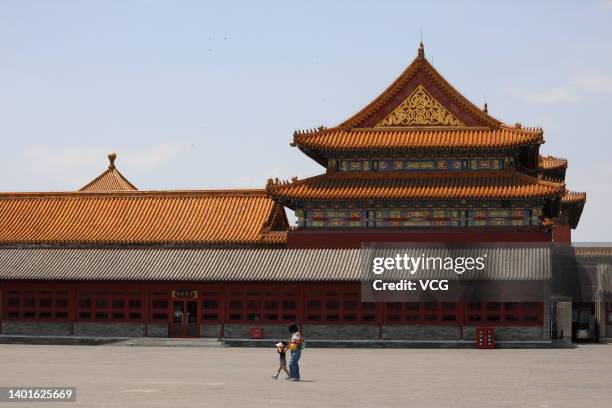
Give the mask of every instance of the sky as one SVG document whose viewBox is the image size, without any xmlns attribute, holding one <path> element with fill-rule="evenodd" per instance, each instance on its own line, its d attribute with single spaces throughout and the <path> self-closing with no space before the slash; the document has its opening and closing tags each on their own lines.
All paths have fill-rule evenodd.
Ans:
<svg viewBox="0 0 612 408">
<path fill-rule="evenodd" d="M 612 154 L 612 0 L 574 1 L 313 1 L 305 2 L 229 1 L 54 1 L 0 0 L 0 136 L 4 150 L 0 162 L 0 191 L 61 191 L 78 189 L 106 169 L 108 152 L 117 152 L 117 168 L 139 189 L 208 189 L 250 187 L 263 188 L 268 178 L 306 177 L 324 172 L 323 168 L 291 146 L 293 130 L 336 125 L 360 109 L 385 89 L 416 56 L 421 31 L 427 57 L 444 77 L 477 106 L 487 102 L 490 114 L 506 123 L 543 127 L 546 141 L 540 152 L 568 158 L 567 187 L 589 194 L 580 225 L 573 235 L 575 241 L 612 241 Z"/>
</svg>

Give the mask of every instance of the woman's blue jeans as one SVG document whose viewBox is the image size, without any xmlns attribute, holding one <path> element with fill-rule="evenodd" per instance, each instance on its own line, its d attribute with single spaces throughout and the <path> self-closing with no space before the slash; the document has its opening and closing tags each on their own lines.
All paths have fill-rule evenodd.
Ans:
<svg viewBox="0 0 612 408">
<path fill-rule="evenodd" d="M 301 356 L 301 349 L 297 349 L 299 350 L 291 351 L 291 355 L 289 365 L 290 376 L 291 378 L 300 379 L 299 364 L 299 360 Z"/>
</svg>

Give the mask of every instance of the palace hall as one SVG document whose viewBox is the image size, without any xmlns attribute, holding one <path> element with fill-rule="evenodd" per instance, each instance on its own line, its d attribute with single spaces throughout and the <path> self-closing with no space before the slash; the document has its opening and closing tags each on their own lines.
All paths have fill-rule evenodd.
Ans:
<svg viewBox="0 0 612 408">
<path fill-rule="evenodd" d="M 432 66 L 421 43 L 413 60 L 389 86 L 358 112 L 334 126 L 295 131 L 286 152 L 299 160 L 312 160 L 322 166 L 319 175 L 303 178 L 261 180 L 261 189 L 189 190 L 142 190 L 130 182 L 130 176 L 119 171 L 122 155 L 109 154 L 108 168 L 84 186 L 61 192 L 0 192 L 0 334 L 20 336 L 175 337 L 217 338 L 223 341 L 285 338 L 288 324 L 296 322 L 309 340 L 336 340 L 473 342 L 477 326 L 494 327 L 499 342 L 549 342 L 555 339 L 575 340 L 578 332 L 591 338 L 612 337 L 612 302 L 571 298 L 550 288 L 538 299 L 374 301 L 362 300 L 360 264 L 364 248 L 373 243 L 380 245 L 437 243 L 443 245 L 490 243 L 526 244 L 496 249 L 494 258 L 502 267 L 473 279 L 511 288 L 524 281 L 546 286 L 556 273 L 548 248 L 552 245 L 571 247 L 572 230 L 578 228 L 587 193 L 573 191 L 565 182 L 568 160 L 543 154 L 544 131 L 540 128 L 504 123 L 490 115 L 486 104 L 481 107 L 472 104 Z M 574 252 L 612 277 L 604 262 L 612 251 L 584 248 Z M 297 223 L 291 226 L 285 211 L 294 211 Z"/>
</svg>

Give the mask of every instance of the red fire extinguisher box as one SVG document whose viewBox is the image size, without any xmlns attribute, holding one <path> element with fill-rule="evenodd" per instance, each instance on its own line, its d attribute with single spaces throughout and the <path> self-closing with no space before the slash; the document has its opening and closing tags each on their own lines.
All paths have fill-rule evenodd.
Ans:
<svg viewBox="0 0 612 408">
<path fill-rule="evenodd" d="M 263 328 L 250 328 L 249 333 L 250 338 L 253 339 L 262 339 L 263 337 Z"/>
<path fill-rule="evenodd" d="M 493 349 L 495 346 L 495 328 L 489 327 L 477 327 L 475 332 L 476 336 L 476 347 L 479 349 Z"/>
</svg>

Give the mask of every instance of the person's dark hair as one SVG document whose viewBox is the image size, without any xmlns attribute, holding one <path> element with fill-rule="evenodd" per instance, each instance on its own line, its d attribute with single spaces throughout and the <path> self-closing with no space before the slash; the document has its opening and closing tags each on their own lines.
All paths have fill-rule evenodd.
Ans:
<svg viewBox="0 0 612 408">
<path fill-rule="evenodd" d="M 292 323 L 288 328 L 289 332 L 293 333 L 299 331 L 299 327 L 294 323 Z"/>
<path fill-rule="evenodd" d="M 286 346 L 284 347 L 288 346 L 288 343 L 284 341 L 282 342 L 283 346 Z"/>
</svg>

